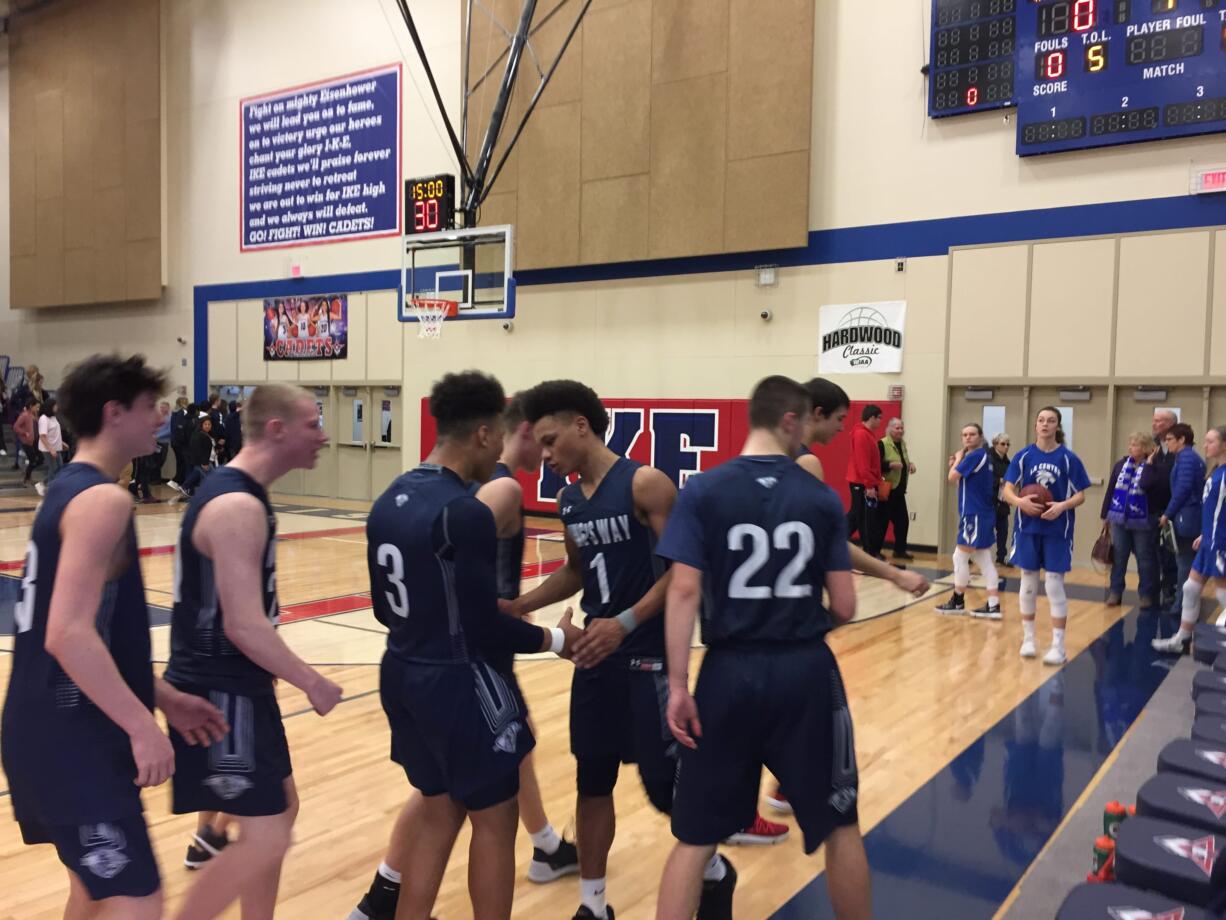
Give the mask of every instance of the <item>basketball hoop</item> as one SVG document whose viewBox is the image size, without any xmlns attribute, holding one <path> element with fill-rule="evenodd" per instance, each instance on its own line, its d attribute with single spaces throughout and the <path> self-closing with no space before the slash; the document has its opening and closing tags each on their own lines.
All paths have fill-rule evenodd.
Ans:
<svg viewBox="0 0 1226 920">
<path fill-rule="evenodd" d="M 425 298 L 410 298 L 410 304 L 416 315 L 419 325 L 418 337 L 422 339 L 440 339 L 443 322 L 450 316 L 455 316 L 458 311 L 458 303 L 452 300 Z"/>
</svg>

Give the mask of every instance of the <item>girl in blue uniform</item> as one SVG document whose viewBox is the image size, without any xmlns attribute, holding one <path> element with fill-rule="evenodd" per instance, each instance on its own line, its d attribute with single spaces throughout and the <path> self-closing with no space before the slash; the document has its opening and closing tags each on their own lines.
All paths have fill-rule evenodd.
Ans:
<svg viewBox="0 0 1226 920">
<path fill-rule="evenodd" d="M 972 617 L 997 620 L 1002 618 L 999 602 L 998 576 L 992 554 L 996 539 L 995 526 L 996 522 L 993 466 L 984 443 L 982 428 L 978 423 L 969 423 L 961 429 L 962 448 L 950 458 L 949 481 L 958 484 L 959 526 L 953 558 L 955 585 L 952 596 L 936 608 L 939 613 L 958 615 L 965 611 L 964 593 L 970 582 L 970 562 L 974 558 L 984 576 L 988 599 L 983 606 L 970 612 Z"/>
</svg>

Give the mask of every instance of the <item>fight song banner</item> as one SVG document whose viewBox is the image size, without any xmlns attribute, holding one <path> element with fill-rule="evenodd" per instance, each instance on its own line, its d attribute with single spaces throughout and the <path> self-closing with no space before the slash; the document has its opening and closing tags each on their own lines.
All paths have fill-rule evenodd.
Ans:
<svg viewBox="0 0 1226 920">
<path fill-rule="evenodd" d="M 655 467 L 665 473 L 681 489 L 689 478 L 738 455 L 748 433 L 748 400 L 604 399 L 603 403 L 611 419 L 605 442 L 616 453 Z M 826 482 L 838 492 L 846 505 L 848 499 L 846 472 L 850 454 L 850 429 L 859 424 L 860 414 L 867 402 L 852 401 L 843 432 L 829 444 L 811 448 L 823 464 Z M 556 496 L 564 483 L 553 471 L 543 466 L 538 470 L 516 474 L 523 489 L 523 506 L 530 512 L 556 513 Z M 429 410 L 428 398 L 422 398 L 420 456 L 424 460 L 435 444 L 437 429 Z M 902 417 L 902 402 L 874 400 L 887 417 Z"/>
<path fill-rule="evenodd" d="M 825 305 L 820 309 L 820 337 L 819 374 L 870 373 L 901 373 L 906 311 L 906 303 L 902 301 Z"/>
<path fill-rule="evenodd" d="M 300 298 L 299 297 L 268 299 L 264 300 L 264 361 L 337 359 L 347 357 L 347 294 Z"/>
<path fill-rule="evenodd" d="M 395 64 L 373 70 L 247 98 L 240 100 L 241 251 L 393 235 L 400 233 L 401 205 L 401 65 Z"/>
</svg>

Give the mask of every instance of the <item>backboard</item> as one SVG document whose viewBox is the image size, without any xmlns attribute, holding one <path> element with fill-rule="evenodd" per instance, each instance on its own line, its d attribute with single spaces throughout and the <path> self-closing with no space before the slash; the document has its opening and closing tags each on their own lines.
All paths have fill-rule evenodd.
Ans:
<svg viewBox="0 0 1226 920">
<path fill-rule="evenodd" d="M 515 316 L 515 296 L 513 227 L 509 225 L 492 226 L 412 234 L 403 237 L 402 290 L 399 306 L 399 319 L 403 322 L 418 322 L 418 317 L 410 302 L 412 298 L 457 301 L 459 311 L 447 321 L 474 319 L 509 319 Z"/>
</svg>

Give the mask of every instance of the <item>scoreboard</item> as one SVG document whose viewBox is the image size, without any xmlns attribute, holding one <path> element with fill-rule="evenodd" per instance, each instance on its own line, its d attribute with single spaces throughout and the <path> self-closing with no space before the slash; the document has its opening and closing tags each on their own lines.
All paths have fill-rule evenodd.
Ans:
<svg viewBox="0 0 1226 920">
<path fill-rule="evenodd" d="M 1018 67 L 1028 70 L 1019 85 L 1017 153 L 1026 155 L 1226 131 L 1226 0 L 1026 0 L 1018 15 Z"/>
<path fill-rule="evenodd" d="M 933 0 L 932 36 L 929 79 L 929 115 L 939 117 L 1010 106 L 1018 107 L 1016 151 L 1020 156 L 1226 131 L 1226 0 Z"/>
</svg>

